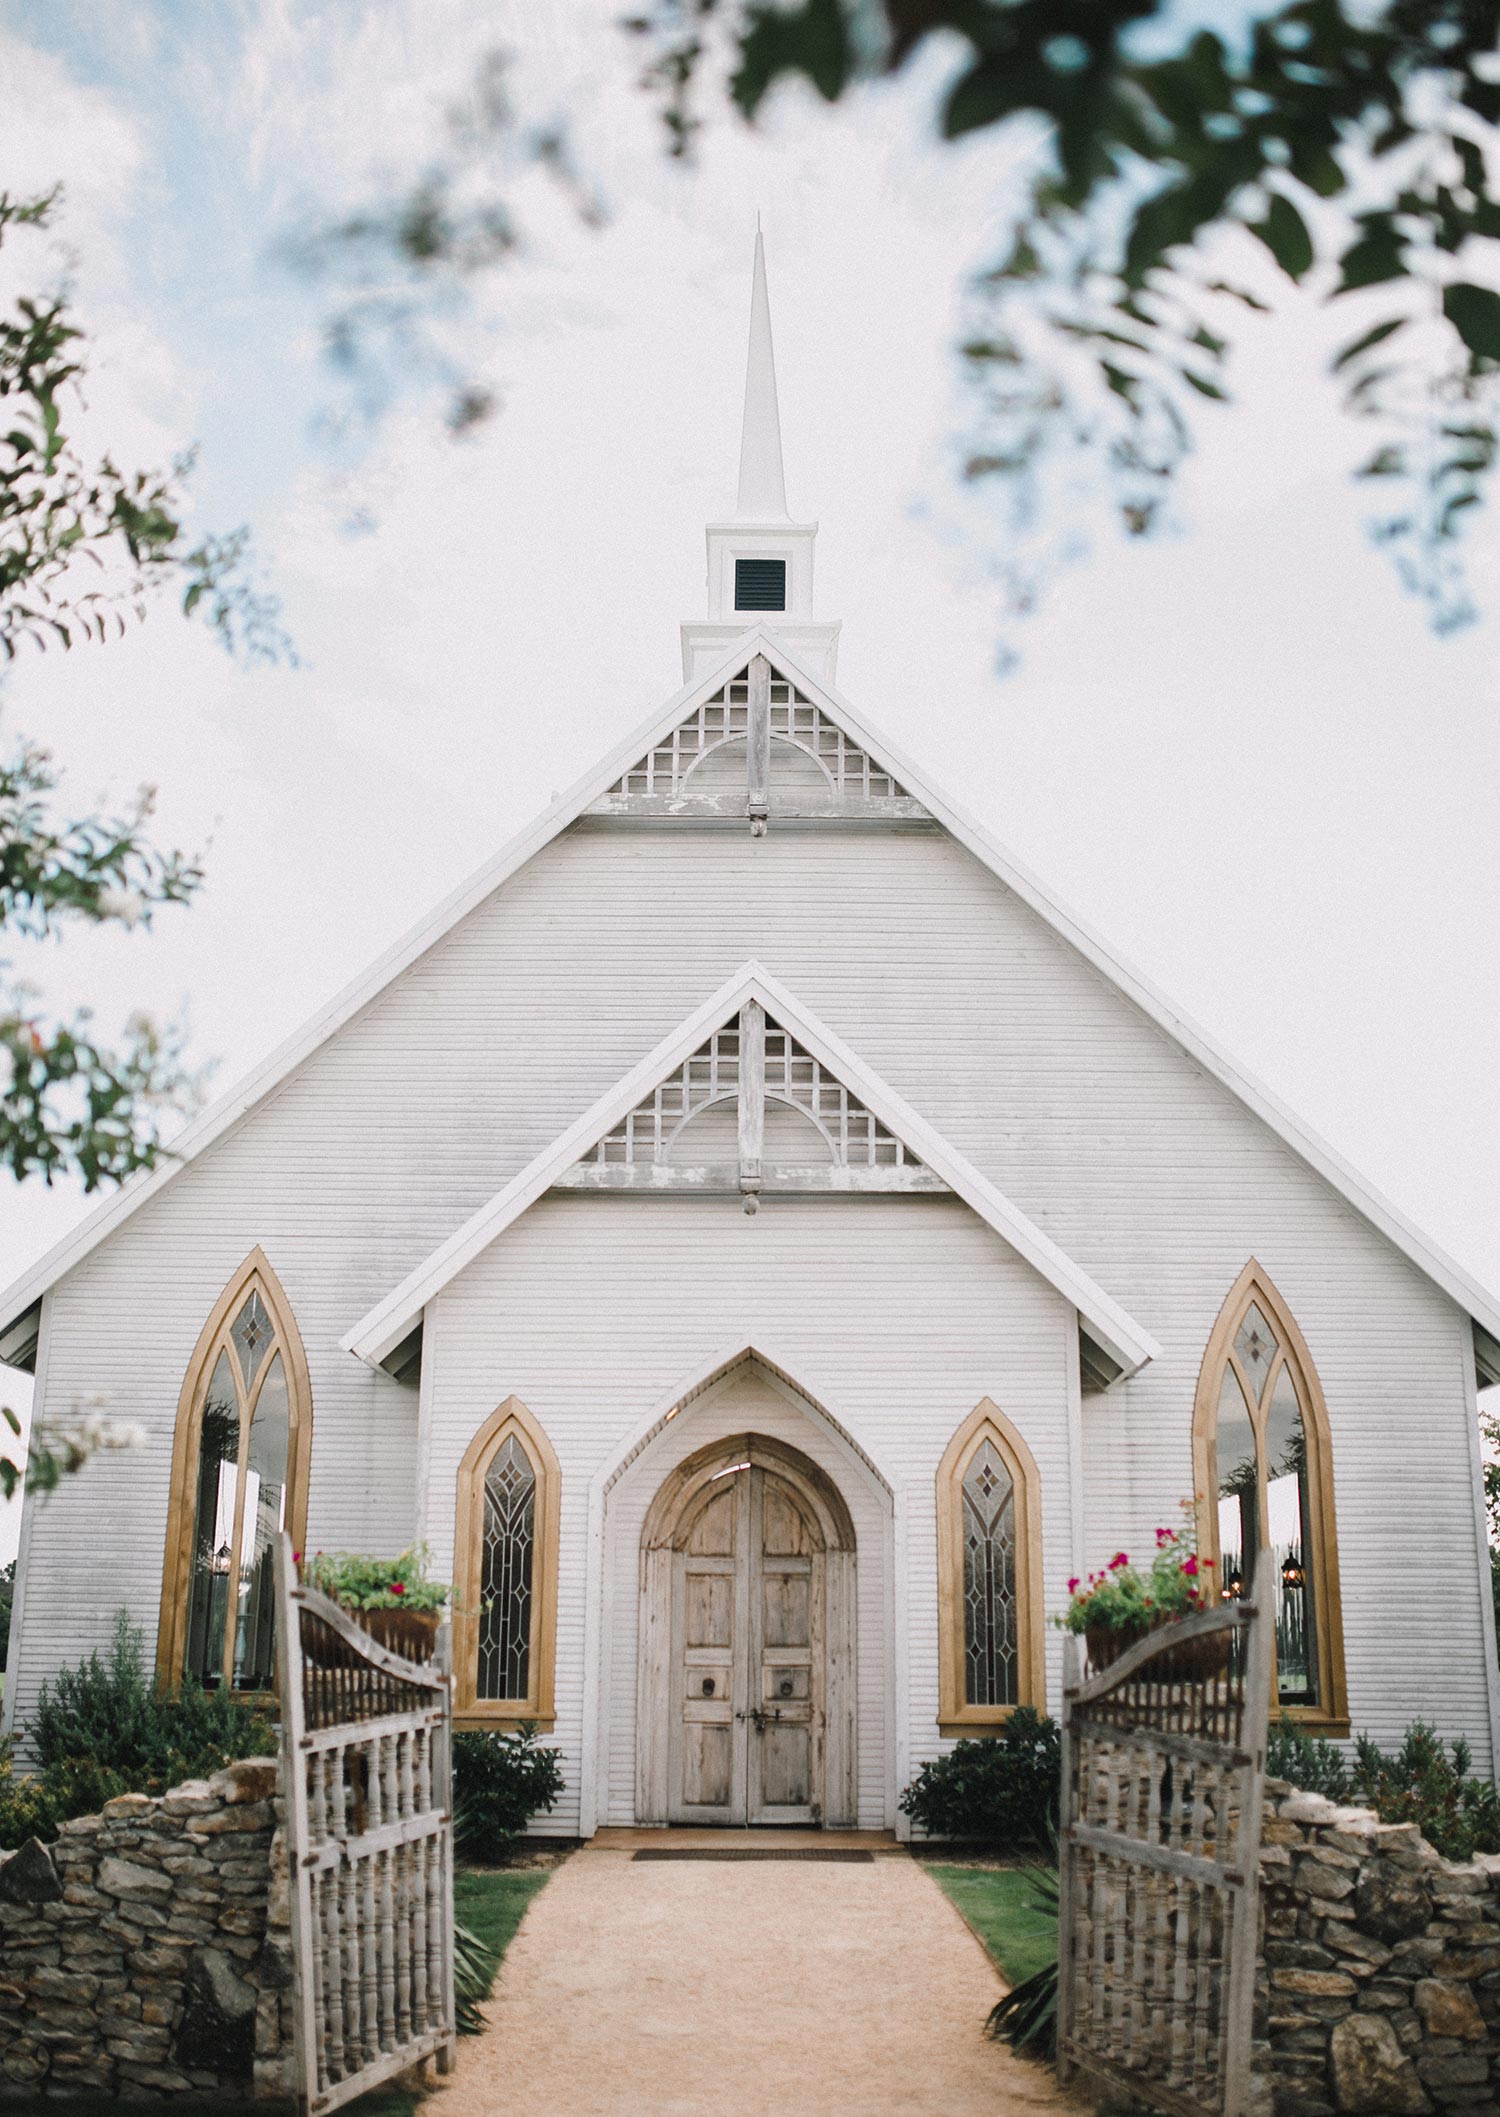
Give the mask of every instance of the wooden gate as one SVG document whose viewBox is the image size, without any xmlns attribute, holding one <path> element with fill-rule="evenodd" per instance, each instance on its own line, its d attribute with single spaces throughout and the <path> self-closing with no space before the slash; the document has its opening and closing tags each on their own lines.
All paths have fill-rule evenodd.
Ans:
<svg viewBox="0 0 1500 2117">
<path fill-rule="evenodd" d="M 1064 1695 L 1058 2028 L 1059 2071 L 1183 2117 L 1241 2117 L 1248 2104 L 1258 1940 L 1258 1869 L 1271 1667 L 1269 1626 L 1253 1606 L 1231 1604 L 1158 1631 Z M 1269 1579 L 1270 1554 L 1262 1552 L 1260 1578 Z"/>
<path fill-rule="evenodd" d="M 278 1633 L 296 2002 L 299 2101 L 304 2117 L 317 2117 L 433 2055 L 446 2073 L 455 2054 L 451 1781 L 451 1699 L 446 1628 L 431 1663 L 412 1661 L 381 1647 L 333 1602 L 298 1582 L 289 1537 L 280 1537 L 277 1552 Z"/>
</svg>

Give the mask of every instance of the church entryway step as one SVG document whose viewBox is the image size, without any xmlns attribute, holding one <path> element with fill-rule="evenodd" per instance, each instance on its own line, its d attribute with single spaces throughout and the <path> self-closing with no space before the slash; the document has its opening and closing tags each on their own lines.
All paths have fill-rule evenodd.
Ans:
<svg viewBox="0 0 1500 2117">
<path fill-rule="evenodd" d="M 1035 2111 L 1081 2113 L 1090 2106 L 1064 2095 L 1049 2072 L 984 2038 L 983 2021 L 1003 1987 L 980 1947 L 927 1874 L 901 1850 L 855 1862 L 808 1859 L 635 1859 L 641 1845 L 611 1849 L 596 1840 L 565 1863 L 535 1900 L 504 1961 L 483 2037 L 462 2040 L 457 2073 L 432 2099 L 438 2117 L 509 2117 L 518 2095 L 541 2117 L 860 2117 L 1019 2117 Z"/>
</svg>

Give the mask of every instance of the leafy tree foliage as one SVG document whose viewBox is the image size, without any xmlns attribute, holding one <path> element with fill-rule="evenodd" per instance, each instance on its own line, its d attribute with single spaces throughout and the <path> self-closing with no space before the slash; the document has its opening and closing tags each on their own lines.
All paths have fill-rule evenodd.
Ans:
<svg viewBox="0 0 1500 2117">
<path fill-rule="evenodd" d="M 188 903 L 202 878 L 194 859 L 153 846 L 146 833 L 154 796 L 149 786 L 115 812 L 71 814 L 59 805 L 59 773 L 44 749 L 14 736 L 0 759 L 0 1161 L 14 1177 L 75 1175 L 88 1191 L 154 1165 L 163 1151 L 163 1130 L 197 1093 L 184 1061 L 182 1033 L 136 1015 L 113 1045 L 100 1039 L 86 1007 L 67 1020 L 53 1018 L 3 949 L 5 941 L 59 941 L 80 927 L 149 928 L 158 909 Z M 19 293 L 0 306 L 0 675 L 15 678 L 23 651 L 73 647 L 114 637 L 163 590 L 176 590 L 183 613 L 207 620 L 227 649 L 249 662 L 289 655 L 274 603 L 251 580 L 245 531 L 191 540 L 184 525 L 186 458 L 164 471 L 124 471 L 109 455 L 90 463 L 69 438 L 69 422 L 82 402 L 88 348 L 65 294 Z M 32 1453 L 33 1480 L 44 1487 L 116 1437 L 96 1414 L 81 1414 L 66 1431 L 39 1438 Z M 35 237 L 56 214 L 56 192 L 27 200 L 0 193 L 0 247 Z M 0 1451 L 0 1489 L 8 1498 L 22 1474 L 18 1461 Z"/>
<path fill-rule="evenodd" d="M 1298 0 L 1249 8 L 1242 28 L 1202 27 L 1202 11 L 1153 0 L 807 0 L 788 8 L 753 0 L 656 0 L 631 21 L 676 154 L 689 154 L 707 108 L 724 97 L 753 118 L 778 82 L 798 76 L 834 104 L 864 81 L 898 72 L 938 39 L 962 54 L 938 92 L 932 117 L 945 140 L 1010 126 L 1036 142 L 1022 207 L 1002 254 L 975 281 L 966 356 L 977 410 L 967 476 L 1010 483 L 1016 528 L 1036 531 L 1008 575 L 1012 606 L 1024 609 L 1074 531 L 1079 463 L 1096 466 L 1120 525 L 1135 536 L 1155 527 L 1191 437 L 1195 407 L 1226 400 L 1232 317 L 1266 305 L 1234 267 L 1253 243 L 1288 282 L 1313 288 L 1351 315 L 1331 368 L 1345 410 L 1370 432 L 1359 475 L 1386 496 L 1371 525 L 1442 628 L 1471 614 L 1457 546 L 1496 459 L 1500 321 L 1496 120 L 1500 118 L 1500 0 Z"/>
</svg>

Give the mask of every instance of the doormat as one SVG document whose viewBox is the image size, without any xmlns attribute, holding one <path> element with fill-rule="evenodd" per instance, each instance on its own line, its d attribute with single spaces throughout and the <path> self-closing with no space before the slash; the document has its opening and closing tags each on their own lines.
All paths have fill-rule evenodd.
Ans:
<svg viewBox="0 0 1500 2117">
<path fill-rule="evenodd" d="M 845 1848 L 749 1848 L 727 1847 L 723 1849 L 697 1848 L 657 1848 L 637 1850 L 632 1856 L 634 1861 L 811 1861 L 848 1864 L 873 1863 L 874 1855 L 870 1850 Z"/>
</svg>

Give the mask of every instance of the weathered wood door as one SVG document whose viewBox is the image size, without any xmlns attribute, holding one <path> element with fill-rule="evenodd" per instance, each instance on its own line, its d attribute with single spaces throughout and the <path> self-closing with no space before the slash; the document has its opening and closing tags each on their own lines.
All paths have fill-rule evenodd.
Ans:
<svg viewBox="0 0 1500 2117">
<path fill-rule="evenodd" d="M 673 1709 L 670 1752 L 670 1821 L 729 1825 L 814 1823 L 822 1819 L 826 1677 L 825 1630 L 826 1548 L 816 1513 L 786 1478 L 747 1461 L 720 1471 L 680 1528 L 672 1558 Z"/>
</svg>

